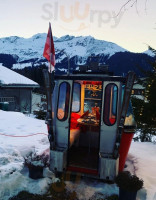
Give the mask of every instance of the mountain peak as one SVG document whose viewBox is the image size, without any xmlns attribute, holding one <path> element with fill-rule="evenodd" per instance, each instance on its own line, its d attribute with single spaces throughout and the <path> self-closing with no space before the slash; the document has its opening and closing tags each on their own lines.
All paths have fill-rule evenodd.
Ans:
<svg viewBox="0 0 156 200">
<path fill-rule="evenodd" d="M 74 36 L 66 35 L 64 36 L 63 36 L 57 39 L 56 42 L 60 42 L 72 40 L 72 39 L 76 37 Z"/>
<path fill-rule="evenodd" d="M 35 39 L 45 38 L 46 37 L 46 33 L 38 33 L 34 35 L 33 34 L 32 38 Z"/>
</svg>

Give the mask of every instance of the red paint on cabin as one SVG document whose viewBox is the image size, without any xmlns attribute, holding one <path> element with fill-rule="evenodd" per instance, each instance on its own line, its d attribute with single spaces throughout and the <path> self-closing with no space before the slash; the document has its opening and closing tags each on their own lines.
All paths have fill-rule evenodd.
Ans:
<svg viewBox="0 0 156 200">
<path fill-rule="evenodd" d="M 70 171 L 82 173 L 94 175 L 98 175 L 98 171 L 93 169 L 84 168 L 72 166 L 70 166 L 66 169 Z"/>
<path fill-rule="evenodd" d="M 120 155 L 119 162 L 119 172 L 123 171 L 125 164 L 129 149 L 134 135 L 134 133 L 127 133 L 123 132 L 121 139 L 119 154 Z"/>
</svg>

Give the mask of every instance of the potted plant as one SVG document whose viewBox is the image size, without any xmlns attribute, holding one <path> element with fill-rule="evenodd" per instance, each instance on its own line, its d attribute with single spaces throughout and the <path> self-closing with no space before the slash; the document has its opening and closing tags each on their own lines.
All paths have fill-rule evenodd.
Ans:
<svg viewBox="0 0 156 200">
<path fill-rule="evenodd" d="M 29 171 L 29 177 L 33 179 L 36 179 L 43 178 L 43 168 L 48 166 L 49 162 L 49 156 L 47 154 L 37 155 L 37 153 L 36 152 L 32 152 L 29 156 L 25 158 L 25 165 L 28 167 Z"/>
<path fill-rule="evenodd" d="M 117 185 L 119 188 L 119 200 L 136 200 L 137 192 L 139 190 L 143 187 L 143 180 L 138 178 L 136 175 L 132 175 L 131 173 L 127 171 L 122 171 L 124 172 L 120 172 L 115 179 L 115 181 Z"/>
</svg>

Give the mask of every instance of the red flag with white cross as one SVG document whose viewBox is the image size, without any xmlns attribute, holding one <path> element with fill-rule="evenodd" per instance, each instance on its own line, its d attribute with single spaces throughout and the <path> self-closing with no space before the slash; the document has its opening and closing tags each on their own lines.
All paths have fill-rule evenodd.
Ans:
<svg viewBox="0 0 156 200">
<path fill-rule="evenodd" d="M 55 62 L 55 51 L 53 39 L 52 34 L 51 25 L 49 22 L 49 28 L 47 36 L 45 45 L 43 55 L 49 62 L 50 63 L 49 67 L 49 71 L 50 73 L 54 70 Z"/>
</svg>

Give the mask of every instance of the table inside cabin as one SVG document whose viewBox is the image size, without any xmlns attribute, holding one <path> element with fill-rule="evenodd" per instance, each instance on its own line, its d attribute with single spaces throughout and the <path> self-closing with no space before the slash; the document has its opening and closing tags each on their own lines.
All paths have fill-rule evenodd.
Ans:
<svg viewBox="0 0 156 200">
<path fill-rule="evenodd" d="M 89 116 L 85 116 L 85 118 L 80 118 L 77 120 L 78 124 L 78 126 L 79 126 L 85 129 L 87 131 L 85 132 L 89 134 L 89 153 L 90 151 L 91 145 L 92 135 L 95 135 L 95 133 L 99 132 L 99 119 L 98 121 L 94 115 L 87 115 Z"/>
</svg>

